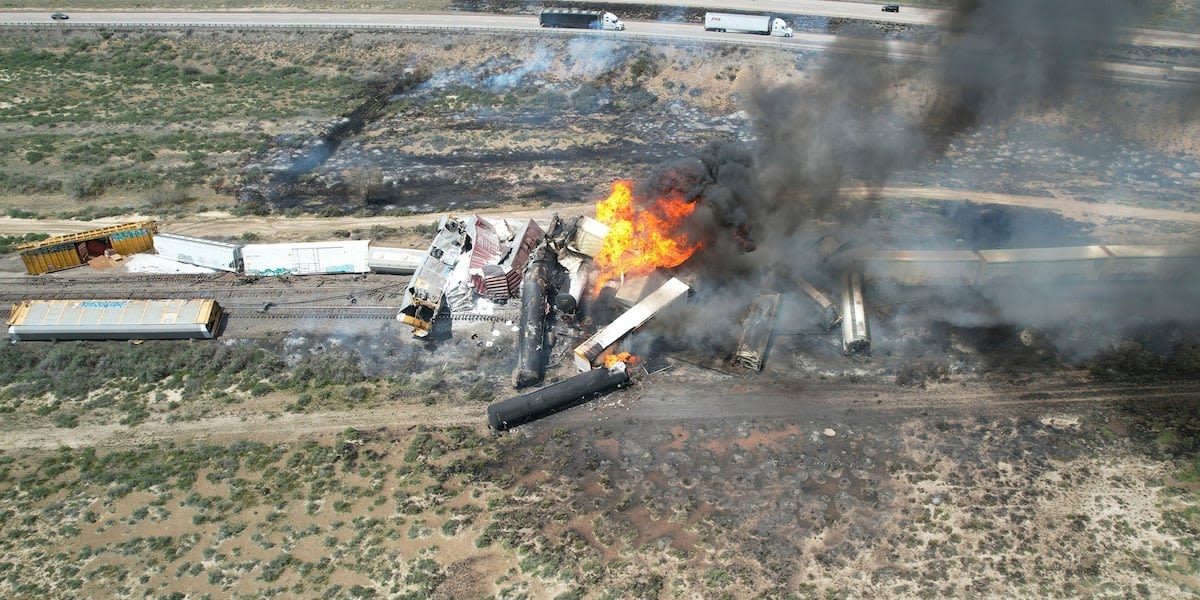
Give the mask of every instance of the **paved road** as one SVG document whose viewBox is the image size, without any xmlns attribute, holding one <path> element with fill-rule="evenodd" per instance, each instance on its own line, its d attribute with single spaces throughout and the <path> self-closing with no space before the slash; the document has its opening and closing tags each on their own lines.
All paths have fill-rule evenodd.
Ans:
<svg viewBox="0 0 1200 600">
<path fill-rule="evenodd" d="M 53 23 L 63 27 L 81 24 L 114 24 L 157 26 L 206 26 L 227 25 L 231 27 L 298 26 L 342 27 L 389 27 L 418 29 L 443 28 L 466 30 L 518 31 L 540 30 L 533 15 L 442 14 L 189 12 L 181 13 L 153 12 L 73 12 L 70 21 L 53 21 L 46 12 L 0 12 L 0 25 L 27 23 Z M 798 33 L 793 38 L 765 37 L 753 35 L 707 32 L 699 24 L 628 21 L 626 32 L 597 32 L 582 30 L 553 30 L 555 34 L 608 36 L 647 39 L 710 42 L 717 41 L 819 51 L 825 51 L 840 38 L 830 34 Z M 845 50 L 895 61 L 936 61 L 937 47 L 895 40 L 842 39 Z M 1175 87 L 1193 85 L 1169 80 L 1170 67 L 1108 61 L 1092 63 L 1099 76 L 1113 80 Z M 1130 40 L 1145 45 L 1180 48 L 1200 49 L 1200 35 L 1146 30 L 1130 30 Z M 876 5 L 809 0 L 805 2 L 765 2 L 764 5 L 787 5 L 791 11 L 797 12 L 811 4 L 817 13 L 841 16 L 846 12 L 859 13 Z M 913 19 L 933 19 L 936 11 L 917 12 Z"/>
<path fill-rule="evenodd" d="M 70 20 L 58 22 L 63 25 L 75 23 L 218 24 L 265 25 L 377 25 L 418 27 L 422 26 L 524 28 L 533 27 L 533 15 L 511 16 L 480 14 L 460 14 L 300 13 L 280 12 L 199 12 L 177 13 L 155 12 L 72 12 Z M 722 4 L 723 10 L 739 10 L 882 21 L 908 24 L 937 25 L 946 18 L 946 10 L 903 7 L 899 13 L 882 13 L 880 4 L 821 0 L 736 0 Z M 1200 49 L 1200 34 L 1159 30 L 1129 28 L 1127 40 L 1136 45 Z M 639 33 L 661 33 L 675 35 L 692 35 L 699 25 L 632 21 L 626 20 L 630 32 Z M 0 24 L 18 22 L 52 22 L 48 12 L 23 12 L 0 12 Z M 674 0 L 671 5 L 704 8 L 713 5 L 709 0 Z M 611 0 L 610 4 L 644 4 L 644 0 Z"/>
</svg>

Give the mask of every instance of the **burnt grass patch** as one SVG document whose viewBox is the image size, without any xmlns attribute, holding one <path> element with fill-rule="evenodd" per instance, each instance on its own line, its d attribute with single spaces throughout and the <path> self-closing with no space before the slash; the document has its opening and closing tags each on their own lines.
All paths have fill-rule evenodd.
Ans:
<svg viewBox="0 0 1200 600">
<path fill-rule="evenodd" d="M 1048 597 L 1069 597 L 1112 587 L 1130 592 L 1162 584 L 1125 563 L 1138 549 L 1095 547 L 1101 528 L 1115 528 L 1134 538 L 1131 527 L 1172 529 L 1161 520 L 1134 511 L 1105 518 L 1083 516 L 1073 501 L 1104 502 L 1107 498 L 1090 490 L 1107 478 L 1120 481 L 1110 496 L 1121 498 L 1158 489 L 1102 470 L 1138 444 L 1137 436 L 1116 435 L 1102 424 L 1113 413 L 1105 409 L 1080 422 L 1020 415 L 997 418 L 930 417 L 893 423 L 860 415 L 832 423 L 722 420 L 657 427 L 627 423 L 610 427 L 530 430 L 496 459 L 517 492 L 494 507 L 493 520 L 477 544 L 516 548 L 553 574 L 564 570 L 564 555 L 582 566 L 591 561 L 619 561 L 636 551 L 646 561 L 625 566 L 627 576 L 642 582 L 666 576 L 668 589 L 721 590 L 733 597 L 777 595 L 802 588 L 812 595 L 872 594 L 931 597 L 1038 593 Z M 673 577 L 653 563 L 673 565 Z M 533 530 L 541 532 L 534 544 L 525 537 Z"/>
<path fill-rule="evenodd" d="M 983 418 L 950 413 L 898 419 L 886 412 L 853 412 L 814 419 L 701 419 L 672 424 L 614 420 L 584 427 L 529 426 L 498 437 L 470 427 L 347 430 L 283 443 L 168 444 L 109 451 L 82 449 L 0 453 L 0 591 L 15 595 L 136 597 L 176 591 L 228 595 L 451 597 L 751 597 L 920 597 L 1133 595 L 1193 593 L 1196 490 L 1186 471 L 1176 474 L 1172 456 L 1194 453 L 1195 408 L 1133 405 L 1053 415 L 1028 410 Z M 1144 453 L 1147 444 L 1165 444 L 1163 454 Z"/>
</svg>

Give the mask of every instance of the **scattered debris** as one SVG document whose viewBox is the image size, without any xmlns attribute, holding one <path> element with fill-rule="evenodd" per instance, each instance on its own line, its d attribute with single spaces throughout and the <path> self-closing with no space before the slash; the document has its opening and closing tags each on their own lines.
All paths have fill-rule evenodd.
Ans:
<svg viewBox="0 0 1200 600">
<path fill-rule="evenodd" d="M 574 349 L 576 366 L 582 371 L 590 371 L 604 353 L 626 335 L 646 322 L 656 314 L 669 306 L 675 301 L 689 292 L 690 287 L 678 278 L 672 278 L 655 291 L 618 317 L 608 325 Z"/>
</svg>

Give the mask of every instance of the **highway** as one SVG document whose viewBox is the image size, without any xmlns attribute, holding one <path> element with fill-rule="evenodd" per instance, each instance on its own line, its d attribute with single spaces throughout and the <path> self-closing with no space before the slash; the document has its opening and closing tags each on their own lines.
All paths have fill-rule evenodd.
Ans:
<svg viewBox="0 0 1200 600">
<path fill-rule="evenodd" d="M 706 32 L 700 24 L 638 21 L 627 21 L 627 31 L 613 32 L 578 30 L 542 30 L 533 15 L 449 14 L 311 13 L 231 12 L 73 12 L 69 21 L 53 21 L 47 12 L 2 12 L 0 16 L 0 25 L 47 24 L 62 27 L 80 26 L 215 27 L 247 28 L 264 27 L 297 27 L 352 28 L 371 27 L 422 30 L 428 29 L 474 31 L 541 31 L 546 34 L 563 35 L 592 35 L 616 39 L 629 38 L 649 41 L 718 42 L 774 47 L 797 50 L 824 51 L 840 40 L 839 49 L 899 62 L 934 61 L 937 54 L 935 47 L 912 42 L 889 40 L 848 39 L 828 34 L 798 33 L 792 38 L 768 37 L 742 34 Z M 1097 75 L 1112 80 L 1166 86 L 1188 86 L 1192 84 L 1167 80 L 1171 67 L 1108 61 L 1092 63 Z M 1200 35 L 1131 29 L 1130 41 L 1163 47 L 1200 48 Z M 855 7 L 879 6 L 851 3 L 810 1 L 797 3 L 767 2 L 763 4 L 788 4 L 788 10 L 799 10 L 801 5 L 811 4 L 828 13 L 839 12 L 823 8 L 827 5 L 843 5 L 841 12 L 853 12 Z M 911 17 L 933 19 L 937 11 L 927 11 Z"/>
</svg>

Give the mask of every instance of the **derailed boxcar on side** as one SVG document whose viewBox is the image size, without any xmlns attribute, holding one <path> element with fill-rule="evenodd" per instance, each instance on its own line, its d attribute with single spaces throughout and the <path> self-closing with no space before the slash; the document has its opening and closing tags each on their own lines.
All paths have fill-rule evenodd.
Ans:
<svg viewBox="0 0 1200 600">
<path fill-rule="evenodd" d="M 8 332 L 13 341 L 172 339 L 212 338 L 216 336 L 222 320 L 222 308 L 213 300 L 201 299 L 139 300 L 109 299 L 86 300 L 25 300 L 13 306 L 8 323 Z"/>
<path fill-rule="evenodd" d="M 965 250 L 934 251 L 921 250 L 866 251 L 851 255 L 859 264 L 865 278 L 872 281 L 890 281 L 902 286 L 958 286 L 974 284 L 984 264 L 981 258 L 976 252 Z"/>
<path fill-rule="evenodd" d="M 1102 246 L 1080 246 L 1076 247 L 1000 249 L 977 251 L 984 263 L 975 284 L 982 285 L 1009 285 L 1027 282 L 1049 282 L 1062 283 L 1076 281 L 1096 281 L 1102 278 L 1109 255 Z"/>
<path fill-rule="evenodd" d="M 368 266 L 373 273 L 412 275 L 420 265 L 424 252 L 420 250 L 380 246 L 371 243 L 369 247 Z"/>
<path fill-rule="evenodd" d="M 158 233 L 154 238 L 153 242 L 156 254 L 175 261 L 229 272 L 238 272 L 242 271 L 241 244 L 237 244 L 167 233 Z"/>
<path fill-rule="evenodd" d="M 260 276 L 366 273 L 370 270 L 367 263 L 369 240 L 300 243 L 252 244 L 241 247 L 245 275 Z"/>
<path fill-rule="evenodd" d="M 37 275 L 76 267 L 87 263 L 89 259 L 102 256 L 109 250 L 125 255 L 143 252 L 152 248 L 156 225 L 153 220 L 125 224 L 52 237 L 44 240 L 20 245 L 17 248 L 29 275 Z"/>
</svg>

